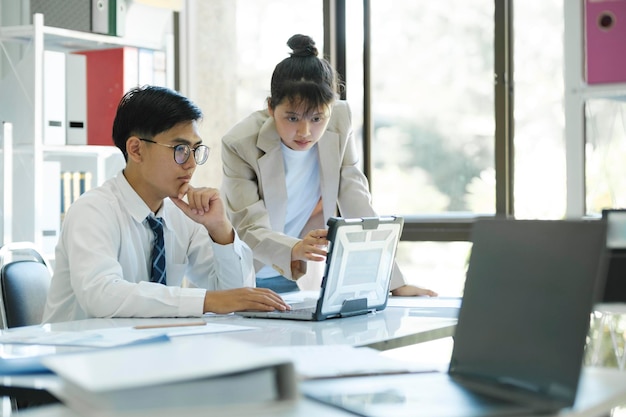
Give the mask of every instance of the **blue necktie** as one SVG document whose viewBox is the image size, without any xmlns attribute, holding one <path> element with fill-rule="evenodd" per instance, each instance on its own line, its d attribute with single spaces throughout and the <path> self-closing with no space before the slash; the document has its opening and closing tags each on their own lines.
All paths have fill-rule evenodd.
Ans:
<svg viewBox="0 0 626 417">
<path fill-rule="evenodd" d="M 163 230 L 163 223 L 161 218 L 155 218 L 148 215 L 147 220 L 155 236 L 152 251 L 152 268 L 150 281 L 160 283 L 166 285 L 166 264 L 164 243 Z"/>
</svg>

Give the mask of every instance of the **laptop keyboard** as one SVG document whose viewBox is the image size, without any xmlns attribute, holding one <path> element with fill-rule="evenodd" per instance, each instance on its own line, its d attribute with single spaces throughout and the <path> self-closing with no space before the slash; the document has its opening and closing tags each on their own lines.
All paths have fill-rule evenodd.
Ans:
<svg viewBox="0 0 626 417">
<path fill-rule="evenodd" d="M 291 314 L 309 314 L 309 315 L 314 313 L 316 309 L 316 307 L 301 307 L 303 308 L 298 308 L 290 310 L 284 311 L 284 313 Z"/>
<path fill-rule="evenodd" d="M 297 317 L 306 318 L 310 318 L 316 312 L 316 307 L 301 307 L 303 308 L 298 308 L 290 310 L 282 311 L 278 311 L 270 312 L 269 315 L 276 315 L 287 318 L 291 317 L 295 318 Z"/>
</svg>

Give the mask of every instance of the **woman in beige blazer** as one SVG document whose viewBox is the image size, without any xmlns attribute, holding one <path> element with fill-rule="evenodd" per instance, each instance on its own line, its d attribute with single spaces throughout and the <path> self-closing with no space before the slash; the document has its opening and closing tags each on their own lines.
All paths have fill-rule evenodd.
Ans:
<svg viewBox="0 0 626 417">
<path fill-rule="evenodd" d="M 293 291 L 299 289 L 295 281 L 307 272 L 307 261 L 323 261 L 325 256 L 326 235 L 325 224 L 330 216 L 356 217 L 375 216 L 366 178 L 358 167 L 358 154 L 352 135 L 351 113 L 347 102 L 337 100 L 337 84 L 335 72 L 327 61 L 317 57 L 317 50 L 312 39 L 303 35 L 295 35 L 287 42 L 294 52 L 277 66 L 272 77 L 271 92 L 267 109 L 253 113 L 231 129 L 222 139 L 222 156 L 224 175 L 222 191 L 230 218 L 240 237 L 252 248 L 257 272 L 257 286 L 270 288 L 278 292 Z M 406 284 L 402 274 L 396 264 L 389 287 L 394 295 L 437 295 L 432 291 Z"/>
</svg>

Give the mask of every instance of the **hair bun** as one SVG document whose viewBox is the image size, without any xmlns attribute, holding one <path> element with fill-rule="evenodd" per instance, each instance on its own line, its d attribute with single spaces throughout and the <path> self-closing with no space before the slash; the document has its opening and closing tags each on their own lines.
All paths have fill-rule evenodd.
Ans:
<svg viewBox="0 0 626 417">
<path fill-rule="evenodd" d="M 318 50 L 312 38 L 306 35 L 296 34 L 288 40 L 287 44 L 292 50 L 291 57 L 301 57 L 318 56 Z"/>
</svg>

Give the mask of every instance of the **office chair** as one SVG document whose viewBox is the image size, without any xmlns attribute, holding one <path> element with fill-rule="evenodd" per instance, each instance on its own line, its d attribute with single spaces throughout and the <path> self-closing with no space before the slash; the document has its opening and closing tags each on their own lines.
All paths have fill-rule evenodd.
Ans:
<svg viewBox="0 0 626 417">
<path fill-rule="evenodd" d="M 47 261 L 31 242 L 15 242 L 3 245 L 0 249 L 0 324 L 3 329 L 15 327 L 40 324 L 41 322 L 52 275 L 52 271 Z M 0 396 L 12 410 L 24 409 L 33 406 L 59 402 L 59 400 L 47 391 L 39 388 L 16 387 L 0 385 Z"/>
<path fill-rule="evenodd" d="M 43 256 L 31 242 L 15 242 L 6 244 L 0 248 L 0 324 L 3 329 L 37 324 L 41 323 L 44 308 L 52 274 L 51 269 Z"/>
</svg>

